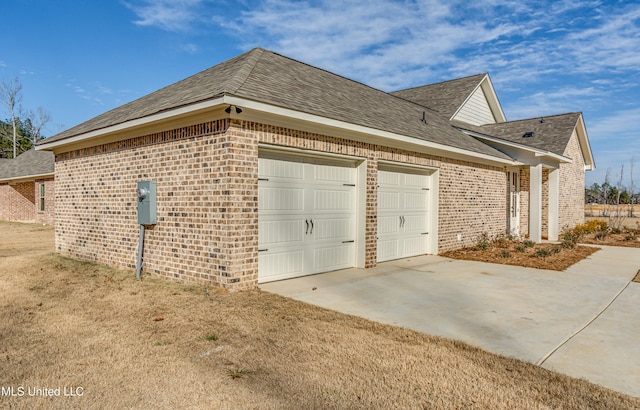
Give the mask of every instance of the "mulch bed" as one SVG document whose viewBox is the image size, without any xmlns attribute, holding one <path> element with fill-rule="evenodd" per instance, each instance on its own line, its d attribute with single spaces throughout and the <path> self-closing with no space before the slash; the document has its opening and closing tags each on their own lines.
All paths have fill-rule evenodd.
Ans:
<svg viewBox="0 0 640 410">
<path fill-rule="evenodd" d="M 468 247 L 442 253 L 441 256 L 457 259 L 470 260 L 543 269 L 552 270 L 563 271 L 570 266 L 596 252 L 600 248 L 585 246 L 577 246 L 572 249 L 562 248 L 561 245 L 551 244 L 536 244 L 532 247 L 528 248 L 523 251 L 516 250 L 516 244 L 512 243 L 505 247 L 491 246 L 485 250 L 481 250 L 475 247 Z M 539 249 L 561 248 L 559 252 L 544 256 L 538 256 Z"/>
</svg>

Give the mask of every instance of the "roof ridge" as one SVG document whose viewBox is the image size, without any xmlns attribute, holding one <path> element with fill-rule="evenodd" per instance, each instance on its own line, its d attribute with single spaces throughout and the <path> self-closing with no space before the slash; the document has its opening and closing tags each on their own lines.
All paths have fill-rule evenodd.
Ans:
<svg viewBox="0 0 640 410">
<path fill-rule="evenodd" d="M 488 124 L 484 124 L 480 126 L 489 126 L 499 124 L 511 123 L 529 121 L 542 119 L 540 118 L 546 119 L 554 117 L 558 117 L 570 115 L 575 114 L 582 115 L 582 112 L 575 111 L 577 112 L 570 112 L 557 114 L 545 115 L 535 116 L 537 117 L 523 118 L 514 120 L 510 120 L 503 122 L 505 123 Z"/>
<path fill-rule="evenodd" d="M 239 89 L 241 89 L 255 68 L 258 62 L 262 57 L 266 51 L 266 50 L 260 47 L 257 47 L 247 52 L 247 56 L 248 64 L 244 64 L 239 70 L 236 76 L 239 79 L 238 84 L 232 92 L 230 89 L 229 93 L 233 94 L 237 93 Z M 233 83 L 233 81 L 230 82 Z"/>
<path fill-rule="evenodd" d="M 440 81 L 438 82 L 428 84 L 424 84 L 419 86 L 412 87 L 391 92 L 391 94 L 396 93 L 423 88 L 446 83 L 449 82 L 459 81 L 469 79 L 473 77 L 486 76 L 489 74 L 486 71 L 485 73 L 481 73 L 470 75 L 463 77 Z"/>
</svg>

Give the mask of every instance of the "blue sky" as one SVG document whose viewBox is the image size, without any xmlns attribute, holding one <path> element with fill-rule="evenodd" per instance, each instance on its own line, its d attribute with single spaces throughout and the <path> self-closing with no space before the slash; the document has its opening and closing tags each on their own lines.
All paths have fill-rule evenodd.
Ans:
<svg viewBox="0 0 640 410">
<path fill-rule="evenodd" d="M 625 164 L 624 184 L 629 184 L 630 163 L 635 154 L 634 184 L 640 187 L 640 4 L 636 1 L 603 1 L 573 0 L 557 1 L 485 0 L 478 2 L 450 0 L 401 1 L 379 0 L 374 2 L 266 0 L 262 1 L 167 0 L 87 1 L 12 0 L 2 5 L 4 18 L 1 27 L 0 80 L 19 78 L 23 86 L 23 109 L 34 110 L 41 105 L 54 117 L 44 134 L 51 135 L 258 46 L 263 47 L 386 91 L 391 91 L 485 72 L 489 73 L 508 120 L 578 111 L 583 111 L 598 170 L 587 173 L 587 184 L 603 182 L 608 168 L 611 183 L 618 182 L 621 165 Z M 9 117 L 3 108 L 0 117 Z"/>
</svg>

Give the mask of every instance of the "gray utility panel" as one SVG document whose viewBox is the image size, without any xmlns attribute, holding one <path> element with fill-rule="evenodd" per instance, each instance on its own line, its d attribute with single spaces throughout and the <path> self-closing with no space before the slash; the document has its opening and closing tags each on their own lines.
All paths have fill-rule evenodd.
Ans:
<svg viewBox="0 0 640 410">
<path fill-rule="evenodd" d="M 156 181 L 141 181 L 137 183 L 137 206 L 138 224 L 143 225 L 153 225 L 157 223 L 156 210 L 157 210 L 156 199 Z"/>
</svg>

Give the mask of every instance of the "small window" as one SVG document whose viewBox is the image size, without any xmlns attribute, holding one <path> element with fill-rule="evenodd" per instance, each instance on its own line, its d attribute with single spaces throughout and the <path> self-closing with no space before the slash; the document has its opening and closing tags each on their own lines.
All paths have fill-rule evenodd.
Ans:
<svg viewBox="0 0 640 410">
<path fill-rule="evenodd" d="M 46 184 L 42 183 L 40 185 L 40 211 L 45 211 L 45 185 Z"/>
</svg>

